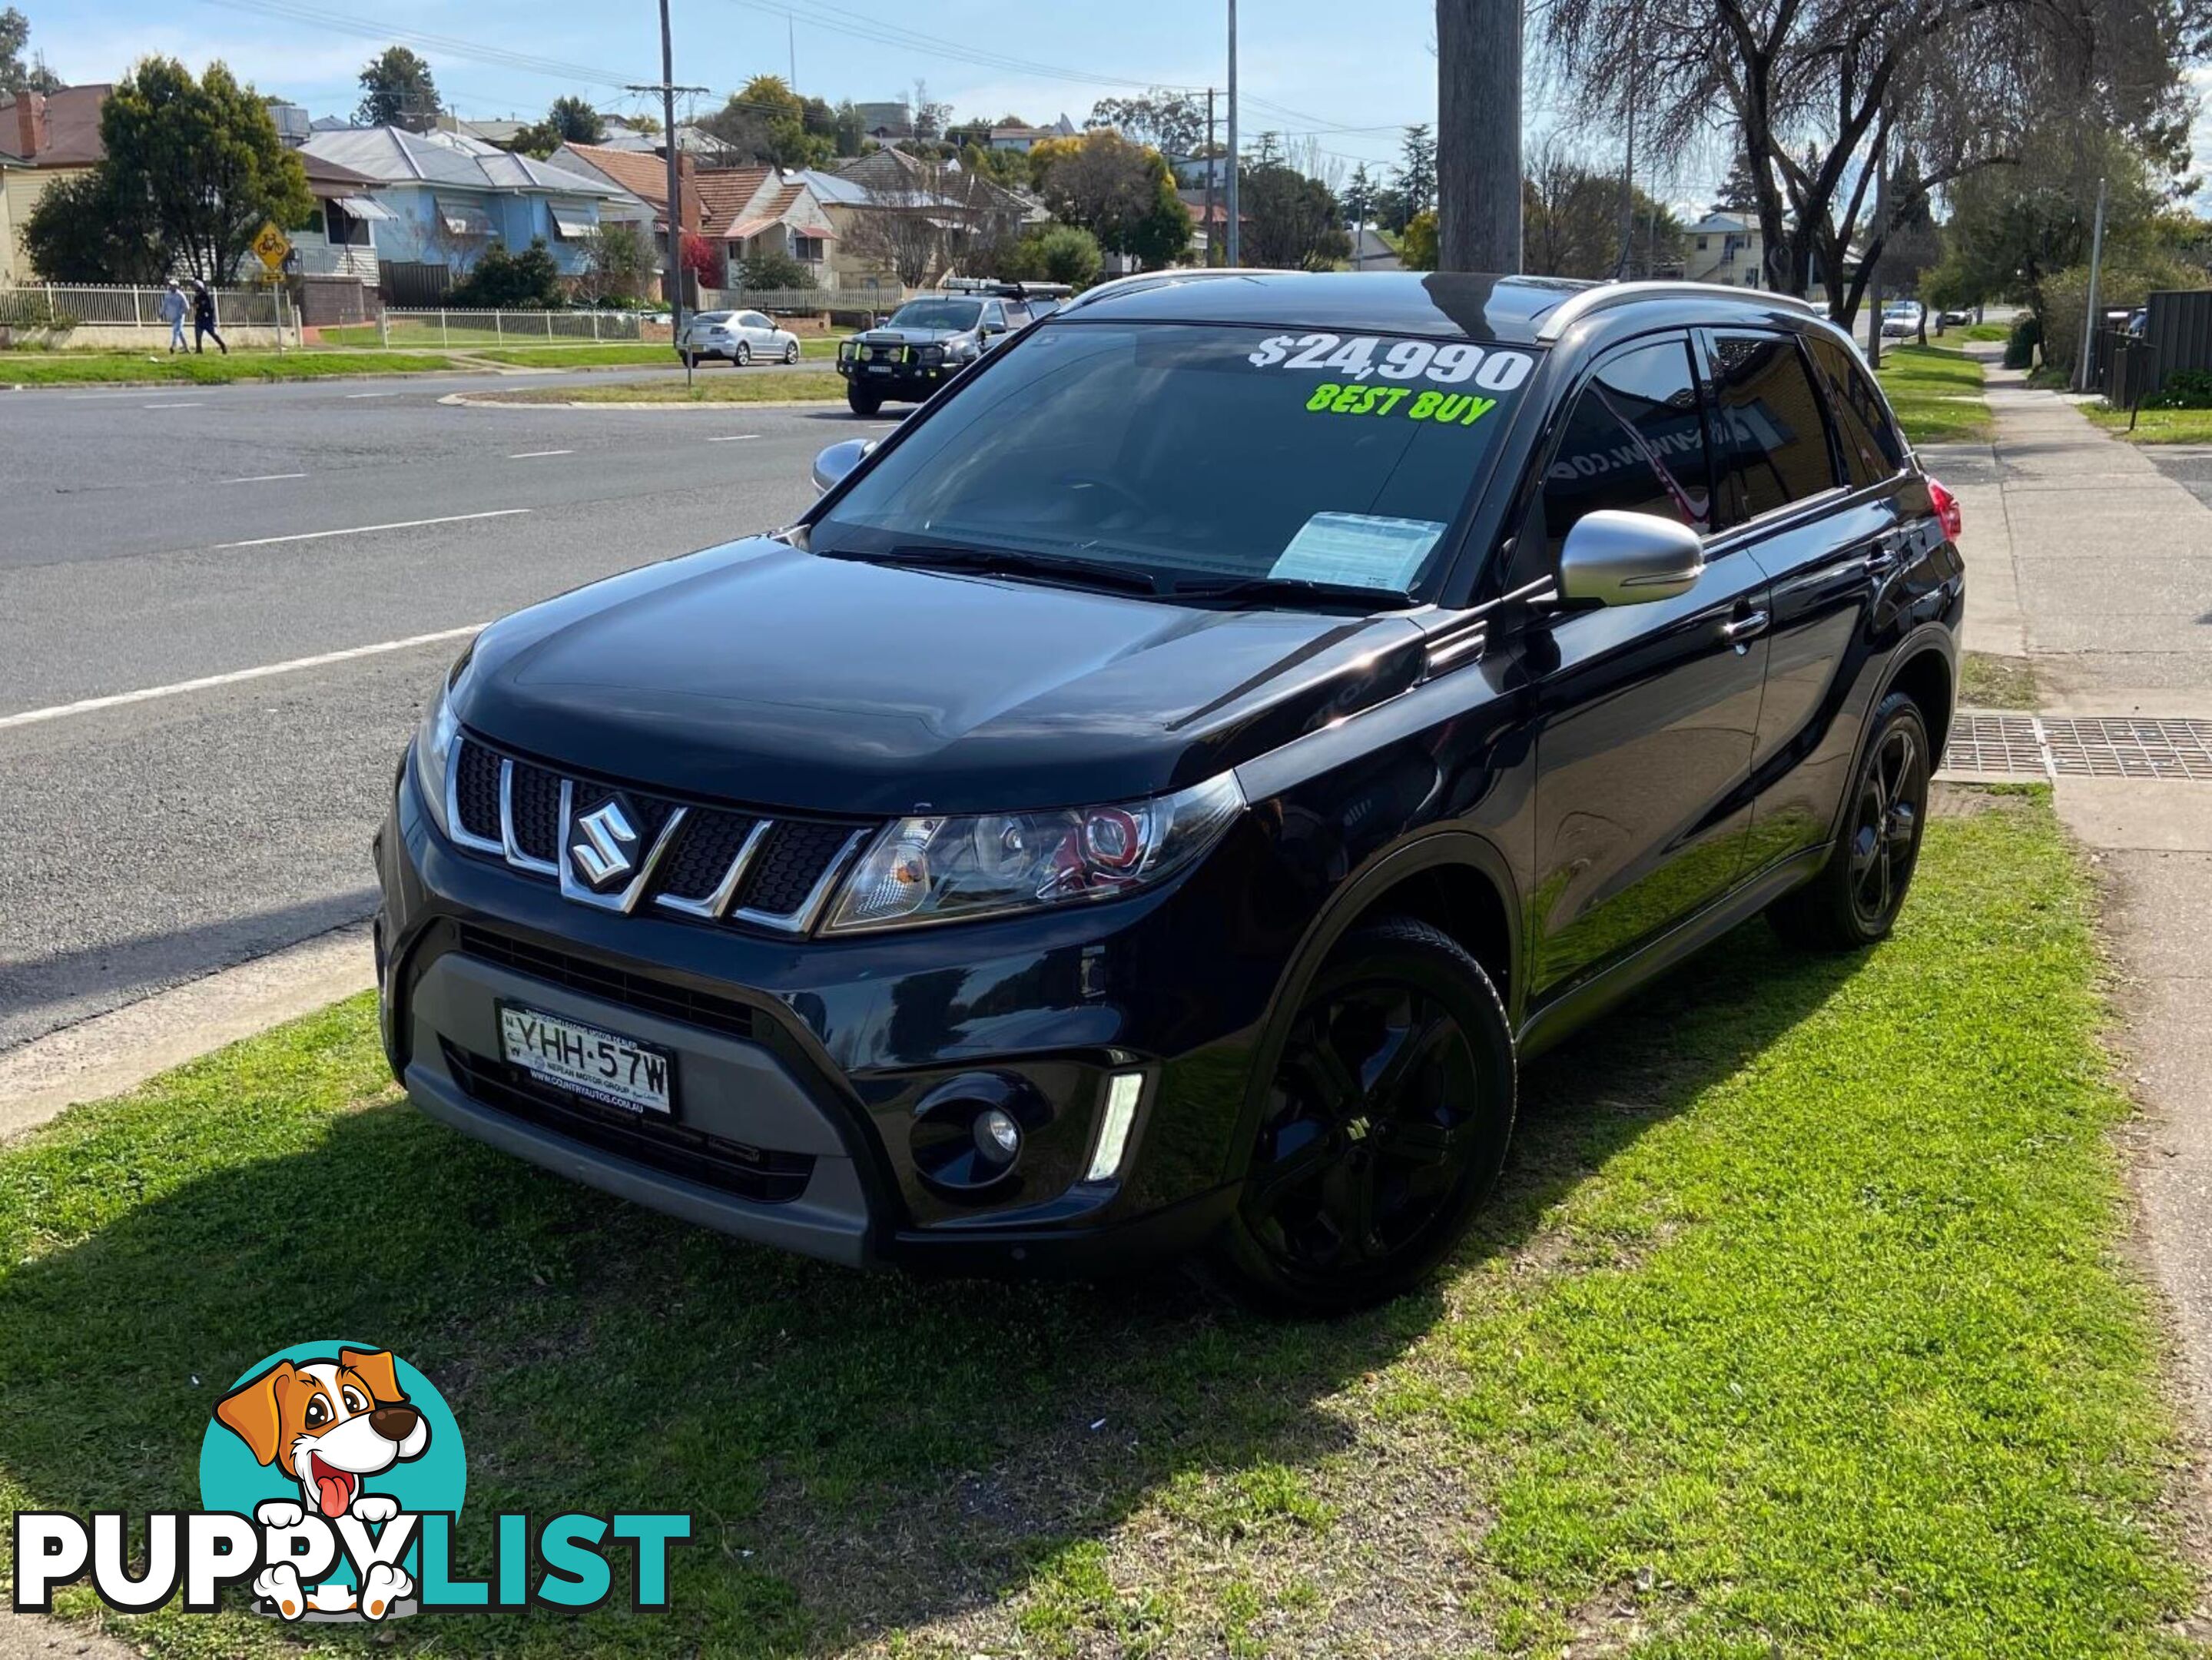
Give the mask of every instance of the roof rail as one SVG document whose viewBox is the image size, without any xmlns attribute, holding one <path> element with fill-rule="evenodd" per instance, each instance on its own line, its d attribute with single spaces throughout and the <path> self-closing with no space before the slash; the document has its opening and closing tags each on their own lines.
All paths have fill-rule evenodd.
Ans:
<svg viewBox="0 0 2212 1660">
<path fill-rule="evenodd" d="M 1099 283 L 1079 294 L 1060 308 L 1060 315 L 1101 298 L 1204 279 L 1244 276 L 1280 276 L 1285 273 L 1274 268 L 1227 267 L 1173 268 L 1157 271 L 1135 273 Z"/>
<path fill-rule="evenodd" d="M 1611 283 L 1576 292 L 1543 316 L 1535 333 L 1540 341 L 1557 340 L 1570 325 L 1595 313 L 1639 299 L 1672 296 L 1710 299 L 1721 295 L 1735 299 L 1790 306 L 1816 314 L 1816 309 L 1808 300 L 1775 291 L 1686 281 L 1659 280 Z"/>
</svg>

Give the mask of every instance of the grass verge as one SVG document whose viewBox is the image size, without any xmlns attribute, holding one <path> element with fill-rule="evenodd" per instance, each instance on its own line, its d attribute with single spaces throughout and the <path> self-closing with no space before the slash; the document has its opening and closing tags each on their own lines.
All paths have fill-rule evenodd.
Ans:
<svg viewBox="0 0 2212 1660">
<path fill-rule="evenodd" d="M 2100 1053 L 2088 890 L 2040 791 L 1957 797 L 1984 810 L 1930 825 L 1917 893 L 1892 941 L 1856 958 L 1807 958 L 1750 926 L 1526 1074 L 1523 1120 L 1503 1189 L 1441 1286 L 1362 1318 L 1300 1326 L 1243 1317 L 1169 1275 L 1116 1290 L 872 1279 L 761 1251 L 612 1202 L 437 1129 L 385 1083 L 365 998 L 231 1049 L 0 1150 L 0 1507 L 186 1508 L 210 1403 L 232 1375 L 280 1344 L 343 1333 L 390 1345 L 440 1383 L 469 1439 L 468 1572 L 483 1572 L 492 1511 L 690 1508 L 700 1536 L 675 1554 L 671 1614 L 422 1618 L 374 1633 L 389 1651 L 568 1654 L 1448 1654 L 2180 1656 L 2193 1584 L 2165 1508 L 2179 1455 L 2163 1413 L 2148 1300 L 2116 1261 L 2126 1225 L 2111 1128 L 2126 1112 Z M 80 1587 L 64 1603 L 167 1655 L 366 1653 L 365 1633 L 183 1614 L 116 1617 Z"/>
<path fill-rule="evenodd" d="M 0 354 L 0 383 L 32 386 L 125 382 L 211 385 L 252 380 L 286 380 L 374 374 L 449 372 L 456 366 L 443 357 L 410 352 L 308 350 L 285 352 L 239 350 L 230 354 L 105 353 Z"/>
<path fill-rule="evenodd" d="M 787 402 L 844 401 L 846 383 L 833 371 L 757 374 L 724 369 L 719 365 L 697 370 L 691 386 L 676 379 L 536 388 L 501 388 L 496 392 L 471 395 L 471 401 L 481 403 L 525 404 L 707 404 Z"/>
<path fill-rule="evenodd" d="M 2008 340 L 2012 331 L 2010 325 L 1990 322 L 1968 325 L 1959 331 L 1960 337 L 1966 342 L 1984 343 L 1996 343 Z"/>
<path fill-rule="evenodd" d="M 2039 708 L 2037 687 L 2029 659 L 1968 651 L 1962 655 L 1959 702 L 1963 705 L 1989 708 L 2033 710 Z"/>
<path fill-rule="evenodd" d="M 2102 429 L 2124 441 L 2142 445 L 2190 443 L 2212 443 L 2212 409 L 2144 409 L 2136 417 L 2131 431 L 2130 411 L 2099 403 L 2076 404 L 2081 412 Z"/>
<path fill-rule="evenodd" d="M 1980 363 L 1954 349 L 1885 344 L 1878 376 L 1909 441 L 1916 443 L 1966 441 L 1989 437 L 1993 429 L 1988 408 L 1982 397 L 1983 371 Z"/>
</svg>

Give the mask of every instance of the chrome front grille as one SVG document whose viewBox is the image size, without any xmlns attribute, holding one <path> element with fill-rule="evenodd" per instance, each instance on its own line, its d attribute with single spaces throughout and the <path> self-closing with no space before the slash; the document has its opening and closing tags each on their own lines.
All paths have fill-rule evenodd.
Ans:
<svg viewBox="0 0 2212 1660">
<path fill-rule="evenodd" d="M 465 735 L 455 743 L 446 782 L 448 824 L 458 845 L 530 874 L 552 879 L 570 901 L 628 914 L 647 907 L 703 921 L 732 923 L 786 934 L 805 933 L 816 923 L 835 887 L 874 831 L 849 823 L 759 814 L 678 802 L 650 792 L 570 775 L 498 751 Z"/>
</svg>

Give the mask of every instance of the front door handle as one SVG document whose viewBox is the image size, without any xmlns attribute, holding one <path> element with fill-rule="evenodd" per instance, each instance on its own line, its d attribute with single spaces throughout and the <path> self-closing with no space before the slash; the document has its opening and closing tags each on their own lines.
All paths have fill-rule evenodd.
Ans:
<svg viewBox="0 0 2212 1660">
<path fill-rule="evenodd" d="M 1747 649 L 1748 642 L 1766 632 L 1770 623 L 1770 615 L 1767 610 L 1762 608 L 1743 611 L 1722 626 L 1722 636 L 1741 652 Z"/>
</svg>

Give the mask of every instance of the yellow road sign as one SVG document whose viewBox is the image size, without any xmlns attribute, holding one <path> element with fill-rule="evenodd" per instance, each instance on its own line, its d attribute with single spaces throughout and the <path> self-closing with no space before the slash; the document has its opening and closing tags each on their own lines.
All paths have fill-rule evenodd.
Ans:
<svg viewBox="0 0 2212 1660">
<path fill-rule="evenodd" d="M 272 274 L 281 269 L 292 247 L 289 240 L 273 222 L 265 222 L 251 245 L 252 249 Z"/>
</svg>

